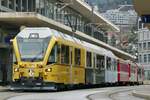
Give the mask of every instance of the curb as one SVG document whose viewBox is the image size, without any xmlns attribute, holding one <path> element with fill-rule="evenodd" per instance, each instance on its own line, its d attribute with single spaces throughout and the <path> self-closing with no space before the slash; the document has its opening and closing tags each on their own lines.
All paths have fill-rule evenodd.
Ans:
<svg viewBox="0 0 150 100">
<path fill-rule="evenodd" d="M 133 96 L 143 98 L 149 100 L 150 100 L 150 95 L 148 94 L 140 93 L 139 91 L 139 93 L 135 91 L 133 91 L 132 94 Z"/>
</svg>

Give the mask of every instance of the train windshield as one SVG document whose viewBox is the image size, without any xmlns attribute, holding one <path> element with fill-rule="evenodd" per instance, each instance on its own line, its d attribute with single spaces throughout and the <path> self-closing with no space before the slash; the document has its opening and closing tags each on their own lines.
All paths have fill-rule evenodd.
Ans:
<svg viewBox="0 0 150 100">
<path fill-rule="evenodd" d="M 30 38 L 32 39 L 28 38 L 17 38 L 18 46 L 21 57 L 21 60 L 24 61 L 31 61 L 33 62 L 42 61 L 46 52 L 48 45 L 48 44 L 50 40 L 50 38 L 44 38 L 34 39 Z"/>
</svg>

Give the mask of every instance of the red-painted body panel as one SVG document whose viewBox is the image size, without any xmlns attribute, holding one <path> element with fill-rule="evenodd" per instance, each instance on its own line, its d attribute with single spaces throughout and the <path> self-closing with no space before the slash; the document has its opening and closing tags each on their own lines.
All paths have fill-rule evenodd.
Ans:
<svg viewBox="0 0 150 100">
<path fill-rule="evenodd" d="M 129 64 L 127 62 L 118 60 L 118 82 L 128 82 L 129 80 Z"/>
</svg>

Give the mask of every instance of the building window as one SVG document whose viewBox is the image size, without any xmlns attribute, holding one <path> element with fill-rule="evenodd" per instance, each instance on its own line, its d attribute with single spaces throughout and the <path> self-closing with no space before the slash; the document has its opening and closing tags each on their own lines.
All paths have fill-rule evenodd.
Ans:
<svg viewBox="0 0 150 100">
<path fill-rule="evenodd" d="M 1 1 L 1 5 L 7 7 L 7 0 L 1 0 L 0 3 Z"/>
<path fill-rule="evenodd" d="M 142 55 L 139 55 L 139 63 L 142 63 Z"/>
<path fill-rule="evenodd" d="M 144 54 L 144 63 L 148 62 L 147 61 L 147 56 L 148 55 Z"/>
<path fill-rule="evenodd" d="M 80 65 L 81 63 L 81 50 L 76 48 L 75 51 L 75 65 Z"/>
<path fill-rule="evenodd" d="M 144 75 L 145 80 L 150 80 L 150 70 L 145 70 Z"/>
<path fill-rule="evenodd" d="M 139 49 L 141 52 L 142 48 L 142 43 L 139 43 Z"/>
<path fill-rule="evenodd" d="M 100 70 L 104 70 L 105 66 L 104 65 L 104 56 L 98 55 L 96 55 L 96 67 L 100 69 Z"/>
<path fill-rule="evenodd" d="M 150 50 L 150 42 L 148 42 L 148 50 Z"/>
<path fill-rule="evenodd" d="M 22 4 L 21 1 L 22 0 L 16 0 L 16 9 L 15 7 L 16 11 L 21 11 L 21 9 L 22 5 L 20 4 Z"/>
<path fill-rule="evenodd" d="M 64 64 L 69 64 L 69 46 L 61 45 L 61 63 Z"/>
<path fill-rule="evenodd" d="M 13 0 L 9 0 L 9 7 L 10 9 L 14 9 L 14 1 Z"/>
<path fill-rule="evenodd" d="M 143 49 L 146 50 L 147 48 L 146 47 L 146 43 L 147 42 L 143 43 Z"/>
<path fill-rule="evenodd" d="M 148 61 L 150 64 L 150 54 L 148 54 Z"/>
</svg>

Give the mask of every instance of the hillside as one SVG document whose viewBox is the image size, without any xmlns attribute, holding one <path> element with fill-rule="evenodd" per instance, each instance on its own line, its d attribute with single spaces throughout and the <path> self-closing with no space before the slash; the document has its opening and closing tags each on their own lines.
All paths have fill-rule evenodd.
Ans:
<svg viewBox="0 0 150 100">
<path fill-rule="evenodd" d="M 87 0 L 88 2 L 98 6 L 99 10 L 102 12 L 107 10 L 116 8 L 120 5 L 127 4 L 132 4 L 132 0 Z"/>
</svg>

